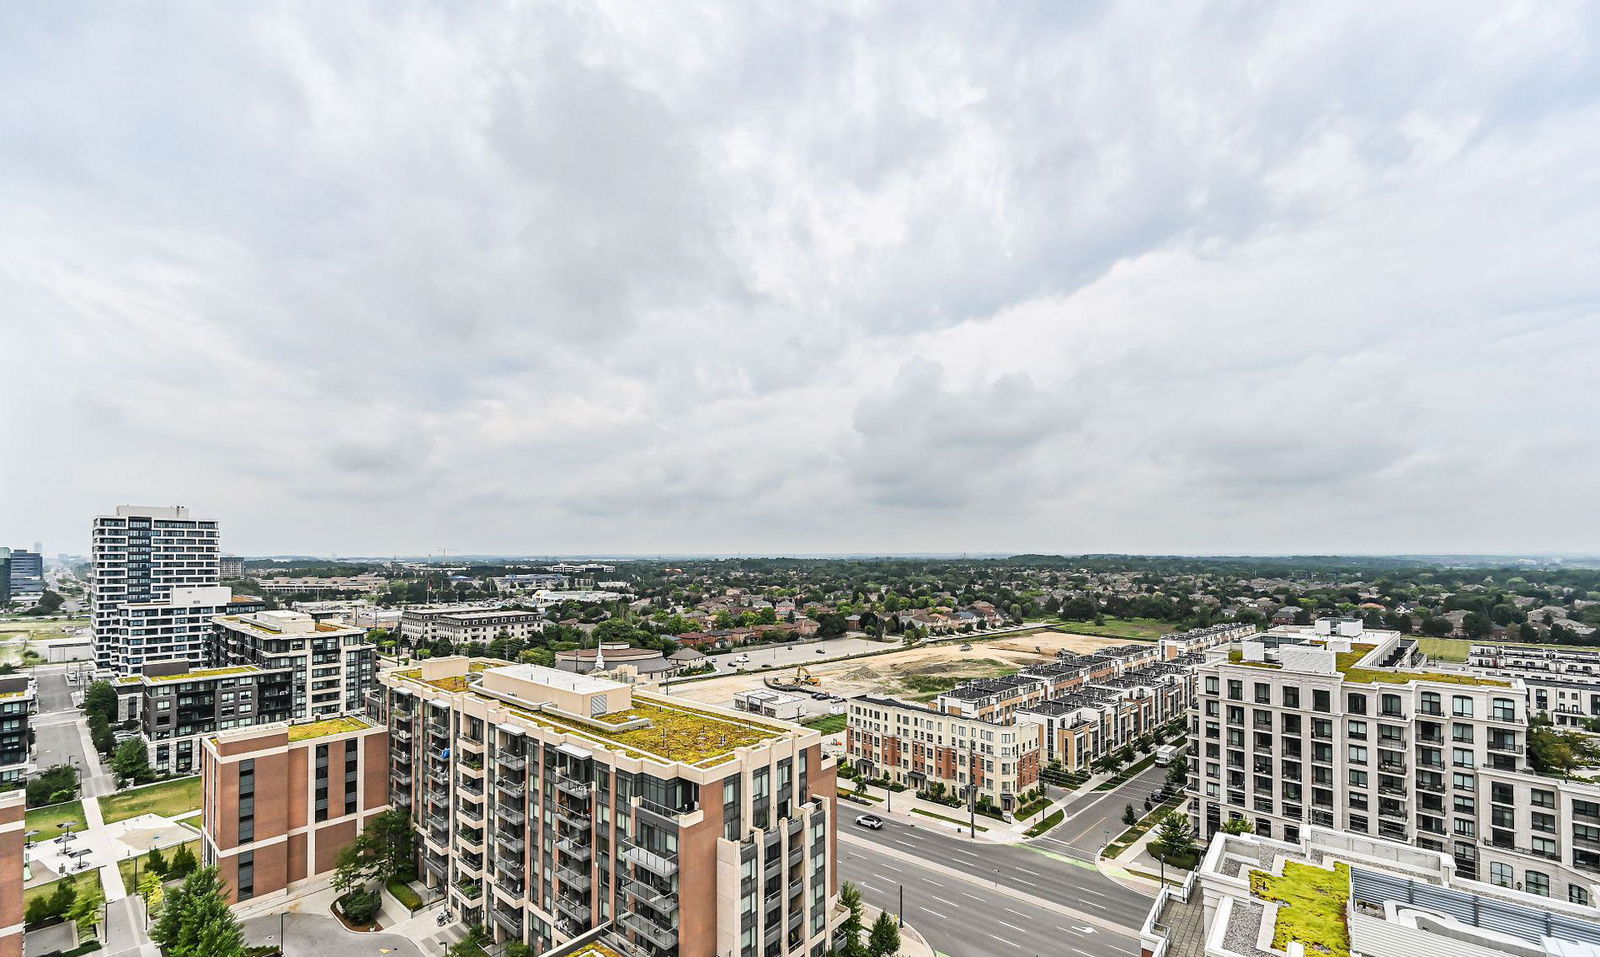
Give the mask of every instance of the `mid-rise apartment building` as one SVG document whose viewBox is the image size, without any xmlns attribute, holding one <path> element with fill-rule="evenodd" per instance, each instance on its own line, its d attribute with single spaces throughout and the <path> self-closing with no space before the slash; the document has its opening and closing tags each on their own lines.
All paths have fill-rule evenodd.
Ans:
<svg viewBox="0 0 1600 957">
<path fill-rule="evenodd" d="M 457 644 L 465 642 L 487 642 L 501 636 L 525 639 L 543 630 L 546 619 L 536 612 L 457 606 L 406 608 L 400 618 L 400 631 L 407 641 L 441 640 Z"/>
<path fill-rule="evenodd" d="M 26 831 L 24 791 L 18 790 L 0 793 L 0 957 L 23 957 L 24 926 L 23 886 L 24 880 Z"/>
<path fill-rule="evenodd" d="M 35 698 L 32 677 L 26 674 L 0 676 L 0 784 L 9 784 L 23 780 L 31 769 L 32 738 L 30 727 Z"/>
<path fill-rule="evenodd" d="M 1530 689 L 1530 710 L 1562 726 L 1575 727 L 1600 718 L 1600 648 L 1539 646 L 1495 643 L 1473 643 L 1470 648 L 1468 664 L 1472 669 L 1486 674 L 1518 677 Z"/>
<path fill-rule="evenodd" d="M 1593 906 L 1549 899 L 1518 888 L 1492 885 L 1466 877 L 1450 855 L 1375 838 L 1308 826 L 1297 841 L 1218 833 L 1196 868 L 1182 885 L 1162 888 L 1140 932 L 1141 957 L 1281 957 L 1293 953 L 1402 957 L 1562 957 L 1592 953 L 1600 939 L 1600 912 Z"/>
<path fill-rule="evenodd" d="M 181 659 L 199 663 L 203 660 L 202 632 L 189 626 L 225 609 L 227 598 L 218 599 L 218 527 L 215 521 L 193 518 L 185 507 L 118 506 L 114 515 L 96 517 L 92 529 L 92 622 L 98 665 L 121 674 L 133 674 L 147 662 Z M 182 604 L 167 611 L 158 606 L 173 600 Z M 201 609 L 208 605 L 214 609 L 208 614 Z M 153 624 L 149 619 L 172 619 Z"/>
<path fill-rule="evenodd" d="M 301 722 L 361 712 L 375 679 L 376 652 L 363 629 L 320 623 L 301 612 L 264 611 L 249 615 L 218 616 L 212 622 L 215 632 L 207 648 L 207 668 L 193 669 L 186 660 L 145 664 L 139 673 L 118 678 L 119 720 L 137 720 L 149 747 L 152 765 L 161 773 L 192 773 L 200 767 L 202 740 L 219 732 L 279 722 Z"/>
<path fill-rule="evenodd" d="M 217 866 L 231 903 L 277 898 L 315 887 L 333 874 L 338 852 L 350 843 L 374 816 L 388 809 L 389 748 L 386 729 L 360 717 L 348 716 L 290 725 L 278 724 L 225 731 L 203 739 L 201 770 L 203 795 L 202 862 Z"/>
<path fill-rule="evenodd" d="M 892 782 L 922 791 L 937 783 L 965 797 L 969 787 L 1003 811 L 1014 811 L 1019 805 L 1019 796 L 1036 788 L 1039 780 L 1041 727 L 1024 714 L 1001 720 L 957 714 L 894 699 L 862 696 L 850 699 L 845 748 L 854 768 L 871 778 L 887 777 Z"/>
<path fill-rule="evenodd" d="M 1584 778 L 1564 779 L 1536 774 L 1525 755 L 1529 729 L 1529 692 L 1522 679 L 1427 665 L 1415 641 L 1395 632 L 1365 630 L 1358 620 L 1324 620 L 1310 626 L 1276 628 L 1227 650 L 1214 651 L 1199 671 L 1200 687 L 1190 724 L 1191 812 L 1197 833 L 1208 837 L 1230 818 L 1247 819 L 1257 835 L 1296 843 L 1309 826 L 1375 836 L 1451 854 L 1460 876 L 1588 905 L 1600 870 L 1600 785 Z"/>
<path fill-rule="evenodd" d="M 219 566 L 219 577 L 224 580 L 244 578 L 244 558 L 236 556 L 220 556 L 218 560 Z"/>
<path fill-rule="evenodd" d="M 392 749 L 391 803 L 410 810 L 423 839 L 419 869 L 428 885 L 441 889 L 459 920 L 489 926 L 497 941 L 523 940 L 539 951 L 607 926 L 633 950 L 650 957 L 795 957 L 827 954 L 837 919 L 835 766 L 823 753 L 818 731 L 646 692 L 606 679 L 534 666 L 458 657 L 423 661 L 418 667 L 383 670 L 375 706 L 387 723 Z"/>
</svg>

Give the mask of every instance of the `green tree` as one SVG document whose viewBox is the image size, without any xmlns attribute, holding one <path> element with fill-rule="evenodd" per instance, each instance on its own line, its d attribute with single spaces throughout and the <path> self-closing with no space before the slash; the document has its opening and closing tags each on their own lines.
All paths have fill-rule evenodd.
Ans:
<svg viewBox="0 0 1600 957">
<path fill-rule="evenodd" d="M 901 945 L 900 933 L 894 918 L 885 910 L 879 914 L 869 933 L 867 951 L 871 957 L 892 957 L 898 953 Z"/>
<path fill-rule="evenodd" d="M 168 896 L 150 933 L 151 939 L 163 947 L 168 957 L 244 957 L 243 932 L 227 904 L 225 891 L 215 867 L 195 870 Z"/>
<path fill-rule="evenodd" d="M 1253 826 L 1247 819 L 1239 817 L 1232 818 L 1221 826 L 1220 831 L 1234 835 L 1241 835 L 1253 832 Z"/>
<path fill-rule="evenodd" d="M 117 715 L 117 697 L 115 689 L 109 681 L 99 680 L 90 684 L 82 700 L 81 709 L 86 716 L 101 715 L 109 723 L 115 720 Z"/>
<path fill-rule="evenodd" d="M 150 872 L 157 875 L 165 875 L 168 868 L 168 862 L 159 847 L 152 849 L 147 856 L 144 866 Z"/>
<path fill-rule="evenodd" d="M 154 772 L 149 760 L 148 747 L 141 738 L 131 738 L 116 746 L 111 762 L 113 773 L 124 780 L 140 783 L 154 779 Z"/>
<path fill-rule="evenodd" d="M 1131 826 L 1137 823 L 1138 819 L 1138 815 L 1131 803 L 1126 805 L 1122 817 L 1123 823 Z"/>
<path fill-rule="evenodd" d="M 196 871 L 198 864 L 198 860 L 188 844 L 179 846 L 168 863 L 166 877 L 170 879 L 184 878 Z"/>
<path fill-rule="evenodd" d="M 91 935 L 94 931 L 95 925 L 99 923 L 105 903 L 105 899 L 98 886 L 93 886 L 84 894 L 78 897 L 64 917 L 76 923 L 80 937 Z"/>
<path fill-rule="evenodd" d="M 70 800 L 76 795 L 78 788 L 78 772 L 75 767 L 66 764 L 54 765 L 27 781 L 25 799 L 27 807 L 36 807 Z"/>
<path fill-rule="evenodd" d="M 1171 859 L 1185 856 L 1193 851 L 1194 837 L 1192 829 L 1186 816 L 1179 813 L 1168 813 L 1163 819 L 1153 841 L 1158 858 L 1162 863 L 1161 878 L 1165 882 L 1164 867 Z"/>
<path fill-rule="evenodd" d="M 846 910 L 847 914 L 840 927 L 840 932 L 844 940 L 844 957 L 860 957 L 864 952 L 862 948 L 861 937 L 864 927 L 864 912 L 860 891 L 853 883 L 845 882 L 841 885 L 839 901 Z"/>
</svg>

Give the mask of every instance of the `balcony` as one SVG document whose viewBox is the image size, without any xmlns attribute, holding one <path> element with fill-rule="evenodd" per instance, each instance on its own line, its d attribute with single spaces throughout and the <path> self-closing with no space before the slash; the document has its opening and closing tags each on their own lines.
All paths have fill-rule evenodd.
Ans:
<svg viewBox="0 0 1600 957">
<path fill-rule="evenodd" d="M 674 896 L 648 883 L 632 878 L 624 877 L 621 882 L 624 891 L 633 898 L 663 913 L 669 914 L 677 911 L 677 902 Z"/>
<path fill-rule="evenodd" d="M 664 949 L 674 949 L 678 943 L 678 935 L 674 928 L 661 926 L 638 913 L 624 913 L 621 917 L 620 923 L 627 929 L 644 938 L 657 947 Z"/>
<path fill-rule="evenodd" d="M 512 854 L 520 857 L 526 847 L 526 843 L 521 837 L 498 831 L 495 836 L 495 845 L 499 854 Z"/>
<path fill-rule="evenodd" d="M 391 738 L 395 741 L 405 744 L 409 744 L 414 737 L 410 731 L 403 729 L 397 729 L 391 732 Z"/>
<path fill-rule="evenodd" d="M 561 838 L 556 841 L 556 846 L 561 853 L 575 860 L 586 861 L 590 860 L 592 856 L 592 849 L 587 844 L 567 838 Z"/>
<path fill-rule="evenodd" d="M 646 850 L 636 845 L 628 844 L 625 848 L 622 856 L 624 860 L 635 865 L 643 868 L 662 877 L 672 877 L 677 873 L 678 865 L 675 856 L 670 858 Z"/>
<path fill-rule="evenodd" d="M 587 927 L 591 919 L 592 911 L 587 901 L 581 901 L 565 894 L 561 894 L 556 897 L 556 909 L 562 914 L 566 915 L 579 925 Z"/>
<path fill-rule="evenodd" d="M 460 829 L 457 833 L 457 838 L 463 848 L 476 850 L 481 853 L 484 845 L 484 836 L 481 829 Z"/>
<path fill-rule="evenodd" d="M 564 794 L 582 801 L 586 801 L 591 797 L 592 789 L 588 784 L 578 781 L 563 774 L 556 774 L 554 778 L 555 787 Z"/>
<path fill-rule="evenodd" d="M 390 776 L 392 781 L 401 787 L 409 787 L 412 781 L 412 776 L 409 770 L 405 768 L 396 766 L 392 768 Z"/>
<path fill-rule="evenodd" d="M 526 794 L 526 788 L 519 780 L 503 777 L 496 781 L 495 786 L 502 794 L 509 797 L 520 798 Z"/>
<path fill-rule="evenodd" d="M 526 822 L 526 817 L 520 810 L 497 804 L 497 818 L 503 826 L 520 828 Z"/>
<path fill-rule="evenodd" d="M 523 917 L 521 911 L 495 904 L 491 909 L 491 919 L 499 924 L 508 931 L 512 938 L 520 937 Z"/>
<path fill-rule="evenodd" d="M 470 777 L 476 779 L 481 779 L 483 775 L 483 765 L 481 760 L 473 761 L 467 757 L 463 757 L 458 764 L 458 768 L 460 775 L 464 778 Z"/>
<path fill-rule="evenodd" d="M 428 792 L 425 803 L 431 811 L 443 811 L 447 809 L 449 803 L 447 793 L 441 788 L 436 788 Z"/>
<path fill-rule="evenodd" d="M 588 831 L 592 821 L 586 812 L 580 812 L 558 806 L 554 813 L 555 818 L 563 825 L 581 831 Z"/>
<path fill-rule="evenodd" d="M 502 751 L 497 754 L 497 763 L 504 769 L 520 772 L 526 769 L 526 761 L 523 756 L 512 752 Z"/>
<path fill-rule="evenodd" d="M 484 819 L 483 805 L 464 802 L 460 806 L 459 815 L 463 820 L 481 826 Z"/>
<path fill-rule="evenodd" d="M 469 882 L 459 882 L 454 886 L 454 890 L 459 899 L 464 903 L 472 906 L 482 898 L 482 884 L 475 881 Z"/>
<path fill-rule="evenodd" d="M 458 789 L 465 794 L 477 798 L 481 799 L 484 793 L 483 782 L 464 776 L 458 781 Z"/>
<path fill-rule="evenodd" d="M 560 881 L 561 886 L 587 895 L 592 886 L 592 881 L 589 875 L 573 868 L 562 866 L 556 866 L 555 872 Z"/>
</svg>

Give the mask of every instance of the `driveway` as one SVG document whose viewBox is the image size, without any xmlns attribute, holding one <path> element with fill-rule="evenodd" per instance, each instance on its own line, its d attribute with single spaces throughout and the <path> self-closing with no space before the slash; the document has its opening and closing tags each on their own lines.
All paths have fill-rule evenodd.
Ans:
<svg viewBox="0 0 1600 957">
<path fill-rule="evenodd" d="M 408 937 L 380 932 L 364 934 L 348 931 L 334 916 L 299 913 L 283 913 L 284 957 L 388 957 L 423 957 L 421 949 Z M 244 922 L 245 945 L 252 946 L 278 943 L 280 914 L 267 914 Z"/>
</svg>

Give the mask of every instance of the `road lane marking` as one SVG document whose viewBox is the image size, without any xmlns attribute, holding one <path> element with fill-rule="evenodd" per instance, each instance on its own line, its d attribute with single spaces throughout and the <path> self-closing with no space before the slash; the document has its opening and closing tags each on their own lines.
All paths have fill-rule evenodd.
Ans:
<svg viewBox="0 0 1600 957">
<path fill-rule="evenodd" d="M 973 900 L 978 901 L 981 903 L 987 903 L 987 899 L 963 892 L 961 892 L 963 896 L 965 896 Z"/>
<path fill-rule="evenodd" d="M 930 895 L 932 899 L 953 907 L 958 907 L 959 905 L 955 902 L 934 895 Z"/>
<path fill-rule="evenodd" d="M 1010 908 L 1002 908 L 1007 912 L 1026 919 L 1029 916 Z"/>
<path fill-rule="evenodd" d="M 922 907 L 917 909 L 923 913 L 938 917 L 942 919 L 949 920 L 948 916 L 924 907 Z"/>
<path fill-rule="evenodd" d="M 998 942 L 1006 944 L 1016 949 L 1021 949 L 1019 945 L 1006 939 L 995 936 L 992 939 Z"/>
<path fill-rule="evenodd" d="M 898 873 L 902 872 L 900 868 L 885 863 L 881 865 L 886 869 L 894 871 Z"/>
<path fill-rule="evenodd" d="M 1028 933 L 1025 929 L 1009 923 L 1008 922 L 996 920 L 997 924 L 1007 927 L 1023 934 Z"/>
<path fill-rule="evenodd" d="M 857 881 L 860 885 L 869 889 L 877 893 L 882 893 L 882 891 L 874 886 L 864 881 Z"/>
<path fill-rule="evenodd" d="M 1015 869 L 1022 872 L 1030 874 L 1036 876 L 1043 876 L 1037 872 L 1029 869 L 1018 866 Z"/>
</svg>

